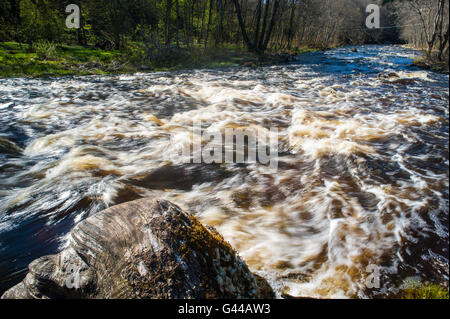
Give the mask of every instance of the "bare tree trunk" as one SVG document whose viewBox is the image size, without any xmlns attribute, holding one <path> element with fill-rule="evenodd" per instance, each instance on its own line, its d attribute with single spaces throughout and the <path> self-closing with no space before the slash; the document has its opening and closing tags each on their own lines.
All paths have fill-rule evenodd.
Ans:
<svg viewBox="0 0 450 319">
<path fill-rule="evenodd" d="M 171 1 L 173 0 L 166 0 L 166 4 L 165 21 L 165 44 L 167 47 L 170 43 L 170 16 L 173 2 Z"/>
<path fill-rule="evenodd" d="M 267 24 L 268 14 L 270 7 L 270 0 L 266 0 L 266 2 L 264 14 L 263 23 L 260 40 L 259 41 L 255 46 L 259 47 L 257 48 L 259 49 L 263 48 L 264 35 L 265 35 Z"/>
<path fill-rule="evenodd" d="M 206 50 L 207 47 L 209 35 L 211 22 L 212 21 L 212 17 L 213 3 L 214 3 L 213 0 L 210 0 L 209 3 L 209 14 L 207 26 L 205 41 L 204 45 Z"/>
<path fill-rule="evenodd" d="M 443 12 L 444 6 L 444 0 L 439 0 L 438 8 L 435 16 L 433 22 L 433 26 L 432 33 L 431 37 L 428 42 L 428 54 L 431 58 L 433 48 L 434 48 L 435 43 L 438 36 L 439 28 L 439 27 L 443 28 L 442 27 L 441 15 L 443 19 L 443 17 L 440 12 Z"/>
<path fill-rule="evenodd" d="M 443 39 L 440 44 L 438 56 L 439 61 L 443 61 L 443 57 L 445 56 L 446 47 L 448 52 L 449 42 L 450 24 L 448 24 L 447 27 L 446 33 L 444 34 Z"/>
<path fill-rule="evenodd" d="M 250 51 L 255 51 L 255 47 L 253 45 L 250 41 L 246 30 L 245 24 L 242 17 L 241 6 L 240 8 L 239 0 L 233 0 L 233 1 L 235 5 L 236 12 L 239 24 L 242 34 L 244 41 Z"/>
<path fill-rule="evenodd" d="M 439 10 L 439 15 L 438 36 L 439 40 L 438 57 L 438 61 L 442 61 L 443 52 L 446 45 L 448 41 L 448 30 L 444 35 L 444 24 L 445 4 L 444 0 L 441 0 Z"/>
<path fill-rule="evenodd" d="M 78 30 L 78 43 L 81 45 L 86 45 L 86 37 L 84 27 L 84 18 L 83 13 L 82 0 L 78 0 L 77 3 L 80 9 L 80 27 Z"/>
<path fill-rule="evenodd" d="M 270 38 L 273 28 L 275 24 L 276 17 L 280 1 L 281 0 L 275 0 L 272 15 L 272 17 L 266 37 L 262 49 L 261 47 L 262 51 L 265 51 L 267 48 Z"/>
<path fill-rule="evenodd" d="M 223 37 L 223 23 L 224 11 L 224 7 L 223 0 L 217 0 L 218 20 L 217 28 L 218 27 L 216 38 L 215 40 L 215 44 L 216 48 L 222 41 Z"/>
<path fill-rule="evenodd" d="M 179 47 L 180 47 L 179 42 L 179 38 L 180 20 L 179 4 L 179 0 L 176 0 L 176 13 L 177 17 L 176 30 L 176 46 Z"/>
<path fill-rule="evenodd" d="M 218 21 L 218 26 L 217 24 L 218 29 L 216 37 L 215 44 L 216 48 L 219 44 L 221 44 L 223 40 L 223 25 L 224 13 L 225 7 L 224 0 L 217 0 L 217 7 L 219 20 Z"/>
<path fill-rule="evenodd" d="M 20 43 L 21 41 L 20 37 L 19 36 L 19 30 L 21 23 L 21 15 L 20 4 L 20 0 L 9 0 L 10 4 L 11 14 L 10 22 L 14 25 L 14 40 Z"/>
<path fill-rule="evenodd" d="M 290 50 L 291 48 L 292 39 L 293 35 L 293 22 L 294 22 L 296 6 L 297 2 L 296 0 L 292 0 L 291 11 L 289 23 L 288 35 L 286 36 L 288 37 L 287 42 L 287 49 Z"/>
<path fill-rule="evenodd" d="M 205 32 L 205 28 L 206 22 L 205 23 L 206 17 L 206 9 L 208 1 L 209 0 L 203 0 L 204 2 L 204 4 L 202 10 L 201 27 L 201 28 L 198 40 L 199 44 L 202 40 Z"/>
<path fill-rule="evenodd" d="M 254 33 L 254 40 L 253 42 L 255 46 L 258 42 L 260 27 L 262 12 L 262 0 L 259 0 L 257 5 L 256 18 L 256 25 Z"/>
</svg>

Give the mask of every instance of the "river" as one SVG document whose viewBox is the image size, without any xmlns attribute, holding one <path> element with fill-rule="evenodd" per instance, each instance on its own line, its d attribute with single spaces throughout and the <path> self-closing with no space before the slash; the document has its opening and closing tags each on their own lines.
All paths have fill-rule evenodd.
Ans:
<svg viewBox="0 0 450 319">
<path fill-rule="evenodd" d="M 112 205 L 143 197 L 165 198 L 196 214 L 203 223 L 216 227 L 255 272 L 267 278 L 280 296 L 283 292 L 293 296 L 327 298 L 364 298 L 383 297 L 395 292 L 405 278 L 415 276 L 436 282 L 448 282 L 449 147 L 448 76 L 414 67 L 411 63 L 417 52 L 397 46 L 360 46 L 355 53 L 348 47 L 302 55 L 293 63 L 270 67 L 183 71 L 164 73 L 36 79 L 20 78 L 0 79 L 0 294 L 24 277 L 29 263 L 40 256 L 53 253 L 65 247 L 70 229 L 78 222 Z M 192 135 L 191 121 L 201 121 L 203 126 L 216 129 L 256 127 L 278 129 L 278 170 L 275 174 L 261 164 L 187 164 L 180 158 L 166 159 L 176 151 L 173 137 L 181 141 Z M 380 287 L 372 288 L 367 283 L 375 268 L 380 276 Z"/>
</svg>

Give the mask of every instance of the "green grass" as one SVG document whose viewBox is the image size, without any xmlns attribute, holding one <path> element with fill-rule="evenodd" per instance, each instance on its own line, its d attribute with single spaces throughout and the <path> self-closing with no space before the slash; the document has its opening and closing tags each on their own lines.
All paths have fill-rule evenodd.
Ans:
<svg viewBox="0 0 450 319">
<path fill-rule="evenodd" d="M 11 42 L 0 42 L 0 77 L 14 77 L 18 76 L 35 77 L 74 75 L 101 74 L 111 72 L 111 66 L 112 62 L 119 59 L 120 55 L 119 51 L 105 51 L 93 48 L 88 48 L 77 46 L 60 45 L 56 46 L 56 56 L 48 60 L 44 60 L 38 59 L 38 54 L 31 51 L 28 45 Z"/>
<path fill-rule="evenodd" d="M 449 299 L 449 290 L 446 288 L 436 284 L 432 283 L 426 284 L 419 282 L 412 283 L 408 283 L 403 289 L 401 294 L 403 299 Z"/>
<path fill-rule="evenodd" d="M 130 73 L 141 71 L 145 72 L 170 71 L 183 69 L 216 68 L 221 68 L 239 65 L 270 65 L 282 62 L 273 51 L 262 57 L 236 47 L 214 48 L 203 48 L 199 46 L 188 48 L 174 48 L 153 50 L 145 47 L 143 43 L 131 43 L 128 48 L 122 51 L 111 50 L 107 51 L 96 48 L 71 45 L 58 45 L 47 43 L 37 43 L 32 51 L 28 45 L 14 42 L 0 42 L 0 77 L 48 77 L 53 76 Z M 291 54 L 301 54 L 316 50 L 309 48 L 301 48 L 292 51 Z"/>
<path fill-rule="evenodd" d="M 90 62 L 95 61 L 106 62 L 110 62 L 111 60 L 119 58 L 121 52 L 117 51 L 107 51 L 79 46 L 59 45 L 58 49 L 61 55 L 61 57 L 68 61 L 81 62 Z"/>
</svg>

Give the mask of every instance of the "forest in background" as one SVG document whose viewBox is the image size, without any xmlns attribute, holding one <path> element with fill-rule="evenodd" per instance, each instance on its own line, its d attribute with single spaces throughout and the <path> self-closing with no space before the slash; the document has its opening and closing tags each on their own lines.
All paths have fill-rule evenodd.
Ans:
<svg viewBox="0 0 450 319">
<path fill-rule="evenodd" d="M 144 42 L 156 47 L 167 46 L 189 46 L 218 47 L 232 45 L 241 47 L 246 45 L 239 21 L 241 17 L 250 42 L 258 41 L 273 49 L 290 49 L 297 46 L 326 47 L 342 44 L 348 44 L 396 42 L 400 41 L 397 29 L 368 30 L 365 26 L 366 8 L 373 0 L 186 0 L 5 0 L 0 5 L 0 38 L 4 41 L 17 41 L 31 44 L 36 41 L 45 40 L 52 42 L 91 45 L 106 49 L 122 49 L 133 42 Z M 79 5 L 81 12 L 81 28 L 77 30 L 67 29 L 65 25 L 67 14 L 64 9 L 71 3 Z M 389 3 L 383 5 L 380 0 L 382 7 L 381 18 L 383 26 L 394 26 L 397 20 Z"/>
<path fill-rule="evenodd" d="M 0 42 L 11 41 L 27 44 L 26 51 L 44 51 L 43 58 L 50 59 L 55 51 L 54 45 L 76 45 L 110 51 L 116 50 L 121 52 L 134 64 L 158 61 L 159 65 L 169 64 L 184 52 L 176 49 L 242 49 L 258 54 L 273 52 L 299 53 L 305 48 L 323 49 L 343 45 L 394 43 L 405 43 L 426 51 L 429 56 L 440 61 L 448 61 L 448 44 L 449 32 L 448 1 L 444 0 L 212 0 L 3 0 L 0 4 Z M 381 28 L 369 30 L 366 26 L 366 6 L 375 2 L 381 7 Z M 81 27 L 77 29 L 68 29 L 65 24 L 68 14 L 64 11 L 69 4 L 79 5 L 81 12 Z"/>
</svg>

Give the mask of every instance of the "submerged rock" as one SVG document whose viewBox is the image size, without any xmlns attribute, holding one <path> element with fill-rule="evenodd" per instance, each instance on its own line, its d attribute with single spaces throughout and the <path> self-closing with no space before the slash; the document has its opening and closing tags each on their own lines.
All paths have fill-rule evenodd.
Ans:
<svg viewBox="0 0 450 319">
<path fill-rule="evenodd" d="M 97 214 L 78 224 L 72 231 L 69 246 L 59 254 L 40 258 L 29 264 L 29 272 L 23 281 L 6 292 L 2 298 L 171 298 L 273 298 L 273 291 L 264 279 L 254 276 L 233 249 L 215 229 L 204 227 L 195 217 L 169 202 L 160 200 L 142 199 L 112 207 Z"/>
</svg>

